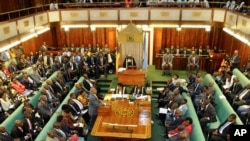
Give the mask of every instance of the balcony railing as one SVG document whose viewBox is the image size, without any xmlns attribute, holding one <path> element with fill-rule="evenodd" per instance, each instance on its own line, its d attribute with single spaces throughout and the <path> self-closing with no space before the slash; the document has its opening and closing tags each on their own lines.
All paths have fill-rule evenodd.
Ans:
<svg viewBox="0 0 250 141">
<path fill-rule="evenodd" d="M 200 2 L 196 3 L 196 2 L 191 3 L 185 2 L 187 3 L 181 2 L 182 3 L 174 2 L 154 2 L 154 0 L 149 1 L 151 2 L 146 2 L 130 3 L 128 6 L 128 3 L 122 2 L 115 2 L 109 3 L 111 2 L 102 3 L 104 2 L 99 3 L 95 2 L 96 3 L 58 3 L 58 5 L 59 9 L 72 8 L 123 8 L 136 8 L 145 7 L 156 8 L 154 7 L 161 8 L 168 8 L 172 7 L 183 8 L 208 8 L 209 5 L 209 8 L 226 8 L 227 3 L 225 2 L 208 2 L 210 3 Z M 3 13 L 0 14 L 0 22 L 18 18 L 49 10 L 50 10 L 50 4 L 46 4 L 46 5 L 39 6 L 22 9 Z M 245 14 L 250 14 L 250 6 L 243 5 L 239 10 L 235 8 L 240 6 L 239 4 L 235 4 L 234 8 L 230 10 L 232 10 L 244 13 Z"/>
</svg>

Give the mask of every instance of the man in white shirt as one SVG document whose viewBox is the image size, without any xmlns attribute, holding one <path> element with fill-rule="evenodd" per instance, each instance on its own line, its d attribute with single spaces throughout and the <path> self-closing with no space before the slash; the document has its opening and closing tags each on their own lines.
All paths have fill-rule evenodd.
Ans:
<svg viewBox="0 0 250 141">
<path fill-rule="evenodd" d="M 58 10 L 58 5 L 54 0 L 53 3 L 50 4 L 50 10 Z"/>
</svg>

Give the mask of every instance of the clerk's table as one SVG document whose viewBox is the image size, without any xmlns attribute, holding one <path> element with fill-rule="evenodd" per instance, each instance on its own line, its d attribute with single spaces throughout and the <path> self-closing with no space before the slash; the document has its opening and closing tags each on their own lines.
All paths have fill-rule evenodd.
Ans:
<svg viewBox="0 0 250 141">
<path fill-rule="evenodd" d="M 134 141 L 139 141 L 151 138 L 151 97 L 148 95 L 140 97 L 133 102 L 129 102 L 129 95 L 125 95 L 119 98 L 117 96 L 114 100 L 114 95 L 118 94 L 106 94 L 104 100 L 107 104 L 107 106 L 98 109 L 98 116 L 95 123 L 90 135 L 100 137 L 100 141 L 125 141 L 131 139 Z"/>
</svg>

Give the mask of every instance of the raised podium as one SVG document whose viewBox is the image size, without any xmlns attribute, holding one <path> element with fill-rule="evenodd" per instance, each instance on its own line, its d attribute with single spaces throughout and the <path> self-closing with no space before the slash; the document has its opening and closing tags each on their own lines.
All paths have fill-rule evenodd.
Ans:
<svg viewBox="0 0 250 141">
<path fill-rule="evenodd" d="M 121 72 L 119 72 L 117 73 L 118 81 L 118 82 L 123 84 L 124 85 L 140 85 L 144 86 L 146 81 L 145 79 L 146 71 L 144 70 L 139 70 L 131 69 L 127 69 L 129 70 L 125 70 Z"/>
</svg>

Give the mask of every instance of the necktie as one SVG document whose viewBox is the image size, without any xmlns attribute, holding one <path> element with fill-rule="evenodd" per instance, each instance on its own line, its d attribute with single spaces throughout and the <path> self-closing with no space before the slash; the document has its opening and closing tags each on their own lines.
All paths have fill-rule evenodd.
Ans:
<svg viewBox="0 0 250 141">
<path fill-rule="evenodd" d="M 193 64 L 195 64 L 195 57 L 193 57 Z"/>
<path fill-rule="evenodd" d="M 52 94 L 51 93 L 48 89 L 47 91 L 49 99 L 50 100 L 54 99 L 53 98 Z"/>
<path fill-rule="evenodd" d="M 112 59 L 110 54 L 108 54 L 108 62 L 111 63 L 112 63 Z"/>
<path fill-rule="evenodd" d="M 69 71 L 68 76 L 70 81 L 71 80 L 71 76 Z"/>
<path fill-rule="evenodd" d="M 62 138 L 66 138 L 66 136 L 64 132 L 60 129 L 55 129 L 64 137 Z"/>
<path fill-rule="evenodd" d="M 29 129 L 32 130 L 32 126 L 31 122 L 29 118 L 27 118 L 28 126 L 29 124 Z"/>
<path fill-rule="evenodd" d="M 74 106 L 72 105 L 70 105 L 75 112 L 78 113 L 78 112 Z"/>
<path fill-rule="evenodd" d="M 241 94 L 240 92 L 239 99 L 241 99 L 248 93 L 249 89 L 245 89 Z"/>
<path fill-rule="evenodd" d="M 59 87 L 62 91 L 63 90 L 62 86 L 57 82 L 56 83 Z"/>
<path fill-rule="evenodd" d="M 222 134 L 224 129 L 231 124 L 231 122 L 227 122 L 222 126 L 220 127 L 219 132 L 221 134 Z"/>
<path fill-rule="evenodd" d="M 101 66 L 103 66 L 103 58 L 101 58 Z"/>
<path fill-rule="evenodd" d="M 196 91 L 198 88 L 199 84 L 199 82 L 196 86 L 194 91 Z"/>
<path fill-rule="evenodd" d="M 52 93 L 54 93 L 54 91 L 52 87 L 50 85 L 49 87 Z"/>
<path fill-rule="evenodd" d="M 87 79 L 86 81 L 87 81 L 91 88 L 93 85 L 90 81 L 90 80 Z"/>
<path fill-rule="evenodd" d="M 232 92 L 236 91 L 235 90 L 236 83 L 233 83 L 233 87 Z"/>
</svg>

